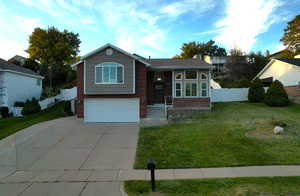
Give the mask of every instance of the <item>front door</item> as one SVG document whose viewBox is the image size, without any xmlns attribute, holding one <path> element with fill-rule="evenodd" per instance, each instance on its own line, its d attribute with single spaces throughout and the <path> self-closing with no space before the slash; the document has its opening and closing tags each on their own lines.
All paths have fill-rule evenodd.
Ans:
<svg viewBox="0 0 300 196">
<path fill-rule="evenodd" d="M 162 82 L 158 82 L 158 81 L 154 83 L 154 103 L 164 103 L 164 83 Z"/>
</svg>

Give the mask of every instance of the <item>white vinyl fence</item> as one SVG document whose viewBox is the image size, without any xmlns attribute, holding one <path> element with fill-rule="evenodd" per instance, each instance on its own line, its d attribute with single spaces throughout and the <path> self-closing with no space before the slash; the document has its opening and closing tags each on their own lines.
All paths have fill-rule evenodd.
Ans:
<svg viewBox="0 0 300 196">
<path fill-rule="evenodd" d="M 248 94 L 249 88 L 222 88 L 220 89 L 211 89 L 211 94 L 212 102 L 227 102 L 244 101 L 248 101 Z M 267 89 L 269 88 L 265 87 L 265 91 L 267 91 Z"/>
<path fill-rule="evenodd" d="M 76 99 L 77 95 L 77 87 L 74 87 L 70 89 L 60 89 L 60 94 L 56 95 L 58 96 L 50 97 L 41 101 L 39 101 L 40 107 L 41 105 L 41 110 L 43 110 L 47 108 L 52 106 L 55 102 L 59 101 L 63 101 L 72 100 L 72 110 L 74 113 L 74 99 Z M 12 112 L 14 116 L 21 116 L 22 107 L 12 107 L 11 112 Z"/>
<path fill-rule="evenodd" d="M 39 102 L 40 105 L 42 110 L 43 110 L 51 106 L 56 102 L 59 101 L 63 101 L 74 100 L 77 96 L 77 87 L 74 87 L 70 89 L 62 89 L 60 90 L 60 94 L 56 96 L 48 98 L 44 100 L 40 101 Z"/>
<path fill-rule="evenodd" d="M 211 89 L 212 102 L 226 102 L 243 101 L 248 101 L 248 94 L 249 88 L 223 88 L 219 89 Z"/>
</svg>

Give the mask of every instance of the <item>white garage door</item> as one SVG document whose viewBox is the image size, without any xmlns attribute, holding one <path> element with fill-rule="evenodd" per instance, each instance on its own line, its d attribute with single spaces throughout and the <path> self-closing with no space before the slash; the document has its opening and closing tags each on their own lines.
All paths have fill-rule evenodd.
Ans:
<svg viewBox="0 0 300 196">
<path fill-rule="evenodd" d="M 104 99 L 96 98 L 94 99 L 85 99 L 84 104 L 84 118 L 85 122 L 138 122 L 139 120 L 139 99 L 137 98 L 114 98 Z"/>
</svg>

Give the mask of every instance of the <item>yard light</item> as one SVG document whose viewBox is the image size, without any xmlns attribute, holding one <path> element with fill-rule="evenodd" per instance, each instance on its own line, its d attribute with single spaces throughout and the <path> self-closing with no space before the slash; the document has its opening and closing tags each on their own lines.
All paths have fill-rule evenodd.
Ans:
<svg viewBox="0 0 300 196">
<path fill-rule="evenodd" d="M 154 158 L 150 158 L 148 161 L 147 167 L 149 171 L 150 169 L 151 177 L 151 182 L 152 192 L 155 192 L 156 191 L 155 180 L 155 174 L 156 162 Z"/>
</svg>

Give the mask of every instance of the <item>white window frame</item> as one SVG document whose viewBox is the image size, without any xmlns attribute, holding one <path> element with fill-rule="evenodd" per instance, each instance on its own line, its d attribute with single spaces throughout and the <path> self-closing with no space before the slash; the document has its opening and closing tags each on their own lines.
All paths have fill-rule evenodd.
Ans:
<svg viewBox="0 0 300 196">
<path fill-rule="evenodd" d="M 189 81 L 198 80 L 198 71 L 196 70 L 185 70 L 184 73 L 184 79 L 185 81 Z M 194 79 L 187 79 L 186 76 L 186 72 L 188 71 L 195 71 L 196 73 L 196 78 Z"/>
<path fill-rule="evenodd" d="M 183 96 L 183 88 L 184 90 L 183 86 L 183 82 L 181 81 L 175 81 L 174 84 L 174 97 L 177 98 L 182 98 Z M 177 96 L 176 93 L 177 89 L 176 88 L 176 84 L 179 83 L 181 88 L 180 87 L 181 96 Z"/>
<path fill-rule="evenodd" d="M 209 91 L 208 92 L 209 87 L 208 86 L 209 84 L 207 80 L 203 80 L 201 81 L 200 82 L 200 90 L 199 95 L 201 98 L 205 98 L 209 97 L 209 93 L 208 95 Z M 203 96 L 202 93 L 202 89 L 203 91 L 202 87 L 202 83 L 206 83 L 206 96 Z"/>
<path fill-rule="evenodd" d="M 99 64 L 95 66 L 94 71 L 95 76 L 94 78 L 95 84 L 124 84 L 124 65 L 114 62 L 106 62 Z M 112 64 L 116 65 L 116 68 L 121 67 L 122 67 L 122 83 L 116 82 L 103 82 L 104 74 L 104 72 L 103 71 L 105 66 L 111 66 Z M 96 71 L 98 67 L 102 67 L 102 71 L 101 75 L 102 74 L 101 78 L 102 80 L 101 82 L 97 82 L 97 73 Z M 116 71 L 116 80 L 117 82 L 117 77 L 118 73 L 117 72 L 117 68 Z"/>
<path fill-rule="evenodd" d="M 198 83 L 200 83 L 196 80 L 188 80 L 184 82 L 184 97 L 189 98 L 194 98 L 198 97 L 199 93 L 198 90 Z M 194 96 L 187 96 L 186 93 L 186 85 L 188 84 L 192 84 L 195 83 L 196 85 L 196 95 Z M 192 87 L 191 85 L 191 89 L 192 91 Z M 192 95 L 192 92 L 191 93 Z"/>
<path fill-rule="evenodd" d="M 175 71 L 174 74 L 174 80 L 177 81 L 181 81 L 182 80 L 184 76 L 182 75 L 184 75 L 183 72 L 177 71 Z M 176 75 L 178 74 L 181 74 L 181 78 L 180 79 L 176 79 Z"/>
</svg>

